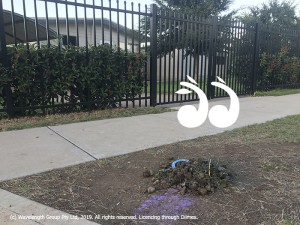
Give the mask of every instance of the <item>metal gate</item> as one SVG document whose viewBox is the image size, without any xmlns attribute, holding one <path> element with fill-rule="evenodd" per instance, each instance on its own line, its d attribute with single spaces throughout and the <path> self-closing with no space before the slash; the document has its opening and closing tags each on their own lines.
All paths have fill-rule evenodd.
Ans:
<svg viewBox="0 0 300 225">
<path fill-rule="evenodd" d="M 225 92 L 212 86 L 211 82 L 216 80 L 217 76 L 221 78 L 239 95 L 249 94 L 252 90 L 253 78 L 256 71 L 256 36 L 257 32 L 255 26 L 247 25 L 237 21 L 222 21 L 216 17 L 204 18 L 197 15 L 192 15 L 182 14 L 157 8 L 156 5 L 152 5 L 151 10 L 152 15 L 150 24 L 151 44 L 151 67 L 150 71 L 151 77 L 150 83 L 151 87 L 151 105 L 174 103 L 198 100 L 198 96 L 194 93 L 183 95 L 176 94 L 176 91 L 180 89 L 180 81 L 187 81 L 187 75 L 191 77 L 197 82 L 199 86 L 206 94 L 208 99 L 227 96 Z"/>
</svg>

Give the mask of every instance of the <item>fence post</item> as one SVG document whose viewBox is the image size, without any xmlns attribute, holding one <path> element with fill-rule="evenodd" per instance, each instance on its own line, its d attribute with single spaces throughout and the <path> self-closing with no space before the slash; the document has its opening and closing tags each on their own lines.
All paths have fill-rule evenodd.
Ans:
<svg viewBox="0 0 300 225">
<path fill-rule="evenodd" d="M 298 38 L 297 49 L 297 57 L 300 57 L 300 32 L 299 31 L 297 32 L 298 36 L 297 34 Z"/>
<path fill-rule="evenodd" d="M 2 0 L 0 0 L 0 46 L 2 62 L 2 67 L 3 65 L 6 69 L 8 66 L 8 62 L 9 64 L 8 57 L 6 43 L 4 18 L 3 7 L 3 5 Z M 6 108 L 7 113 L 9 117 L 9 118 L 13 117 L 13 109 L 12 94 L 11 89 L 9 84 L 7 83 L 4 88 L 5 90 Z"/>
<path fill-rule="evenodd" d="M 155 4 L 151 4 L 151 9 L 150 28 L 150 106 L 155 107 L 157 103 L 157 5 Z"/>
<path fill-rule="evenodd" d="M 210 30 L 209 41 L 209 62 L 208 67 L 207 94 L 207 98 L 210 99 L 214 98 L 215 87 L 212 86 L 211 83 L 216 77 L 216 53 L 217 49 L 216 49 L 217 29 L 217 25 L 218 19 L 215 15 L 214 17 L 212 17 Z"/>
<path fill-rule="evenodd" d="M 255 92 L 257 87 L 257 80 L 258 72 L 259 54 L 259 25 L 257 22 L 255 25 L 255 32 L 254 49 L 253 59 L 252 76 L 251 93 L 251 95 L 254 95 Z"/>
</svg>

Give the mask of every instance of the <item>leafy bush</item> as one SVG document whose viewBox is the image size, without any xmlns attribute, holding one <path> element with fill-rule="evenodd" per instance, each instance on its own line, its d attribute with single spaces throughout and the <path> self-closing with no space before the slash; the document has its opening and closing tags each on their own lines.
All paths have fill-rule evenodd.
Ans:
<svg viewBox="0 0 300 225">
<path fill-rule="evenodd" d="M 120 49 L 113 49 L 106 45 L 101 45 L 89 48 L 72 46 L 68 46 L 64 49 L 53 47 L 48 48 L 44 47 L 39 49 L 32 45 L 28 50 L 24 45 L 8 48 L 9 61 L 9 68 L 5 68 L 0 65 L 0 92 L 7 82 L 12 89 L 13 105 L 16 116 L 40 113 L 42 108 L 45 113 L 50 113 L 46 106 L 57 105 L 56 112 L 67 112 L 81 110 L 101 109 L 111 107 L 117 107 L 119 101 L 126 96 L 130 99 L 142 93 L 144 82 L 144 75 L 143 71 L 145 56 L 132 53 L 128 53 Z M 5 96 L 1 102 L 1 94 L 0 97 L 0 104 L 6 105 L 6 101 Z"/>
<path fill-rule="evenodd" d="M 282 47 L 279 53 L 275 55 L 267 55 L 266 53 L 262 53 L 260 56 L 259 75 L 257 81 L 258 89 L 269 89 L 274 88 L 280 86 L 293 86 L 300 82 L 300 59 L 297 57 L 289 56 L 289 49 L 286 47 Z"/>
</svg>

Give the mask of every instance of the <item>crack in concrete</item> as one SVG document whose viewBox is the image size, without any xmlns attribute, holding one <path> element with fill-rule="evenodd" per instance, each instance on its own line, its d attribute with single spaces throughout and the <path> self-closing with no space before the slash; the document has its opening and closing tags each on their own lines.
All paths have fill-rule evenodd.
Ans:
<svg viewBox="0 0 300 225">
<path fill-rule="evenodd" d="M 96 160 L 98 159 L 87 151 L 82 148 L 71 141 L 56 131 L 48 126 L 47 127 L 47 128 L 56 134 L 60 137 L 62 138 L 77 148 L 81 151 L 93 158 L 95 160 Z"/>
</svg>

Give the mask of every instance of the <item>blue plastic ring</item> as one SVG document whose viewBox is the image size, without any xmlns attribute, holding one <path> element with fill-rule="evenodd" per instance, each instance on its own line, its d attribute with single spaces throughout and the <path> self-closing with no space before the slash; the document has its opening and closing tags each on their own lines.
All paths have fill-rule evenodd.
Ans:
<svg viewBox="0 0 300 225">
<path fill-rule="evenodd" d="M 177 163 L 182 162 L 189 162 L 189 160 L 187 159 L 177 159 L 179 160 L 175 160 L 172 164 L 172 169 L 174 169 L 175 168 Z"/>
</svg>

